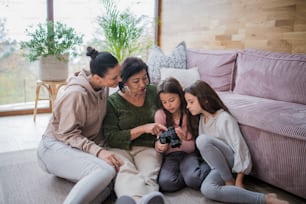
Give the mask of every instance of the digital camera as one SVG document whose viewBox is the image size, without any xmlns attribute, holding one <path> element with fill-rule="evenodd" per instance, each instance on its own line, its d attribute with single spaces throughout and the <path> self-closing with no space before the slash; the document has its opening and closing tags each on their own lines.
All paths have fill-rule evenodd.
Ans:
<svg viewBox="0 0 306 204">
<path fill-rule="evenodd" d="M 168 130 L 160 134 L 159 139 L 161 144 L 170 144 L 172 148 L 179 147 L 181 144 L 180 138 L 177 135 L 175 131 L 174 127 L 169 127 Z"/>
</svg>

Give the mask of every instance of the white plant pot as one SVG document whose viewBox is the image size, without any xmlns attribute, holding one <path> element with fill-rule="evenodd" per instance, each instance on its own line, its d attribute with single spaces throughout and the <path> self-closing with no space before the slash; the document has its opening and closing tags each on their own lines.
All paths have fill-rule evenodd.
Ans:
<svg viewBox="0 0 306 204">
<path fill-rule="evenodd" d="M 68 63 L 69 55 L 67 54 L 63 57 L 67 60 L 65 61 L 59 61 L 55 56 L 51 56 L 43 57 L 40 59 L 39 70 L 39 74 L 38 76 L 40 80 L 45 81 L 64 81 L 67 79 L 68 75 Z"/>
</svg>

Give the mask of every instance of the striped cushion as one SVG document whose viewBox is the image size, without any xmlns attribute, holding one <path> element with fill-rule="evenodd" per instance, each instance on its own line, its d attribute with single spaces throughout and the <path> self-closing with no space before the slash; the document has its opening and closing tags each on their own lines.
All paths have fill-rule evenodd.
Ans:
<svg viewBox="0 0 306 204">
<path fill-rule="evenodd" d="M 297 103 L 306 104 L 306 54 L 293 54 L 272 52 L 255 50 L 256 49 L 246 49 L 238 53 L 235 85 L 234 90 L 235 93 L 277 100 Z"/>
<path fill-rule="evenodd" d="M 306 107 L 305 105 L 273 100 L 250 96 L 235 94 L 228 92 L 218 92 L 219 95 L 224 102 L 240 124 L 249 126 L 264 130 L 268 132 L 283 135 L 287 137 L 291 137 L 299 139 L 306 140 Z"/>
</svg>

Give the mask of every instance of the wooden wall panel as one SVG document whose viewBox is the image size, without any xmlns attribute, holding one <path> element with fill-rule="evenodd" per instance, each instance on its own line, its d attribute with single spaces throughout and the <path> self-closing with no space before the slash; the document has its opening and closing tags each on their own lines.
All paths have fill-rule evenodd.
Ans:
<svg viewBox="0 0 306 204">
<path fill-rule="evenodd" d="M 185 41 L 188 48 L 221 49 L 234 49 L 255 48 L 264 50 L 294 53 L 306 53 L 306 0 L 160 0 L 161 11 L 160 22 L 160 34 L 159 39 L 160 45 L 165 52 L 170 52 L 180 41 Z"/>
</svg>

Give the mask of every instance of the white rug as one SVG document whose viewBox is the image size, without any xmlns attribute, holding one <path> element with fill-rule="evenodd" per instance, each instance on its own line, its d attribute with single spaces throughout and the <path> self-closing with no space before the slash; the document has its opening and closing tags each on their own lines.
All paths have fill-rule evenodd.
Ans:
<svg viewBox="0 0 306 204">
<path fill-rule="evenodd" d="M 16 151 L 17 152 L 0 153 L 0 204 L 61 204 L 70 190 L 73 186 L 73 183 L 46 173 L 39 168 L 36 159 L 36 152 L 34 148 L 30 150 Z M 203 197 L 200 192 L 186 188 L 184 190 L 173 193 L 169 193 L 165 194 L 166 204 L 221 204 L 218 202 L 214 202 Z M 294 196 L 250 177 L 247 177 L 245 182 L 246 188 L 265 193 L 270 192 L 277 193 L 281 198 L 285 198 L 292 204 L 306 204 L 304 201 Z M 114 199 L 110 198 L 103 204 L 114 204 Z"/>
</svg>

